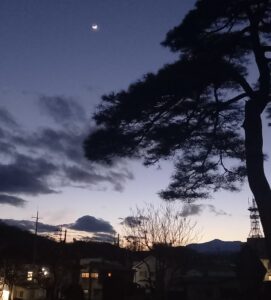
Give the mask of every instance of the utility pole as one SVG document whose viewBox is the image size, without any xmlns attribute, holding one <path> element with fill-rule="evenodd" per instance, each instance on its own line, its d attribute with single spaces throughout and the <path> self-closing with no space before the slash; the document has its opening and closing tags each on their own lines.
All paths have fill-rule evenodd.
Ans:
<svg viewBox="0 0 271 300">
<path fill-rule="evenodd" d="M 67 229 L 65 229 L 64 232 L 64 236 L 63 243 L 65 244 L 66 243 L 67 233 Z"/>
<path fill-rule="evenodd" d="M 37 212 L 36 217 L 32 217 L 34 220 L 35 218 L 35 234 L 37 237 L 38 229 L 38 222 L 40 218 L 39 217 L 39 213 L 37 209 Z"/>
<path fill-rule="evenodd" d="M 61 224 L 55 234 L 57 236 L 56 239 L 58 239 L 59 243 L 64 243 L 64 244 L 66 243 L 67 235 L 67 229 L 64 229 L 62 225 Z"/>
<path fill-rule="evenodd" d="M 35 234 L 33 246 L 33 263 L 35 266 L 37 254 L 37 243 L 38 227 L 38 223 L 41 218 L 39 216 L 39 212 L 37 209 L 37 213 L 35 217 L 32 217 L 32 219 L 35 219 Z"/>
<path fill-rule="evenodd" d="M 119 249 L 120 245 L 120 236 L 118 233 L 117 238 L 116 245 Z"/>
</svg>

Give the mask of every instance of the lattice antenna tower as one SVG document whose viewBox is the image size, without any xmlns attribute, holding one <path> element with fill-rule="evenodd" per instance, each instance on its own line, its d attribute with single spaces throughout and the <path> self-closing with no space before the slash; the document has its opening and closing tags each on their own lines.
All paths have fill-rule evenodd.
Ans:
<svg viewBox="0 0 271 300">
<path fill-rule="evenodd" d="M 249 236 L 247 237 L 252 238 L 261 238 L 263 237 L 260 226 L 260 220 L 259 213 L 258 209 L 256 205 L 255 199 L 252 199 L 252 201 L 251 205 L 248 209 L 250 212 L 250 224 L 251 224 Z"/>
</svg>

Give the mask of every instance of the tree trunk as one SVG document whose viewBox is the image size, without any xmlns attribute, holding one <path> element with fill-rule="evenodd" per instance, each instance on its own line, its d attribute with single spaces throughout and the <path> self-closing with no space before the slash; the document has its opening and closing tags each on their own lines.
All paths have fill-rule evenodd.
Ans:
<svg viewBox="0 0 271 300">
<path fill-rule="evenodd" d="M 245 129 L 245 141 L 246 161 L 248 181 L 251 190 L 253 194 L 258 207 L 260 217 L 265 237 L 268 257 L 271 262 L 271 190 L 265 175 L 264 170 L 263 142 L 262 129 L 262 122 L 261 117 L 262 109 L 255 100 L 251 100 L 246 103 L 245 112 L 244 131 Z"/>
</svg>

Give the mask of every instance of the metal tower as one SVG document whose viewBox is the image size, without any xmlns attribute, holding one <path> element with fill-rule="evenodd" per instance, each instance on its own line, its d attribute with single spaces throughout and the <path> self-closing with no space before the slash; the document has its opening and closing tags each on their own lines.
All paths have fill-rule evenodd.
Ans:
<svg viewBox="0 0 271 300">
<path fill-rule="evenodd" d="M 256 205 L 255 199 L 252 199 L 252 201 L 251 205 L 248 209 L 250 212 L 250 222 L 251 226 L 250 231 L 248 238 L 262 238 L 263 236 L 261 232 L 260 225 L 260 219 L 258 209 Z"/>
</svg>

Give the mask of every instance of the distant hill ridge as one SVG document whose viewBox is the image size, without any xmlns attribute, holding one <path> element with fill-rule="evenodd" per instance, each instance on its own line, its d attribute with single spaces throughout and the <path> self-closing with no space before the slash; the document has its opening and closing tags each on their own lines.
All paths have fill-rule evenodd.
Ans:
<svg viewBox="0 0 271 300">
<path fill-rule="evenodd" d="M 197 243 L 187 245 L 187 247 L 196 251 L 200 253 L 213 253 L 211 254 L 220 253 L 235 253 L 240 251 L 243 244 L 243 242 L 239 241 L 224 241 L 217 239 L 215 239 L 208 242 L 195 244 Z"/>
<path fill-rule="evenodd" d="M 72 243 L 60 243 L 42 236 L 36 236 L 32 233 L 4 223 L 0 219 L 0 258 L 22 261 L 29 263 L 33 261 L 34 245 L 36 245 L 36 260 L 45 263 L 53 263 L 64 259 L 77 260 L 84 257 L 103 257 L 107 259 L 117 260 L 117 261 L 126 259 L 127 255 L 127 251 L 125 249 L 121 249 L 114 245 L 107 243 L 77 241 Z"/>
<path fill-rule="evenodd" d="M 112 256 L 123 256 L 126 251 L 108 243 L 82 242 L 77 242 L 64 245 L 40 236 L 35 237 L 32 233 L 4 224 L 0 219 L 0 256 L 11 257 L 21 257 L 29 260 L 32 256 L 34 239 L 36 239 L 40 257 L 44 259 L 48 257 L 48 250 L 54 257 L 59 251 L 59 247 L 65 248 L 65 252 L 68 256 L 75 257 L 73 256 L 84 257 L 93 257 L 100 255 L 111 257 Z M 195 251 L 199 253 L 213 254 L 224 253 L 235 253 L 240 251 L 243 244 L 241 241 L 224 241 L 217 239 L 208 242 L 188 245 L 187 248 Z"/>
</svg>

